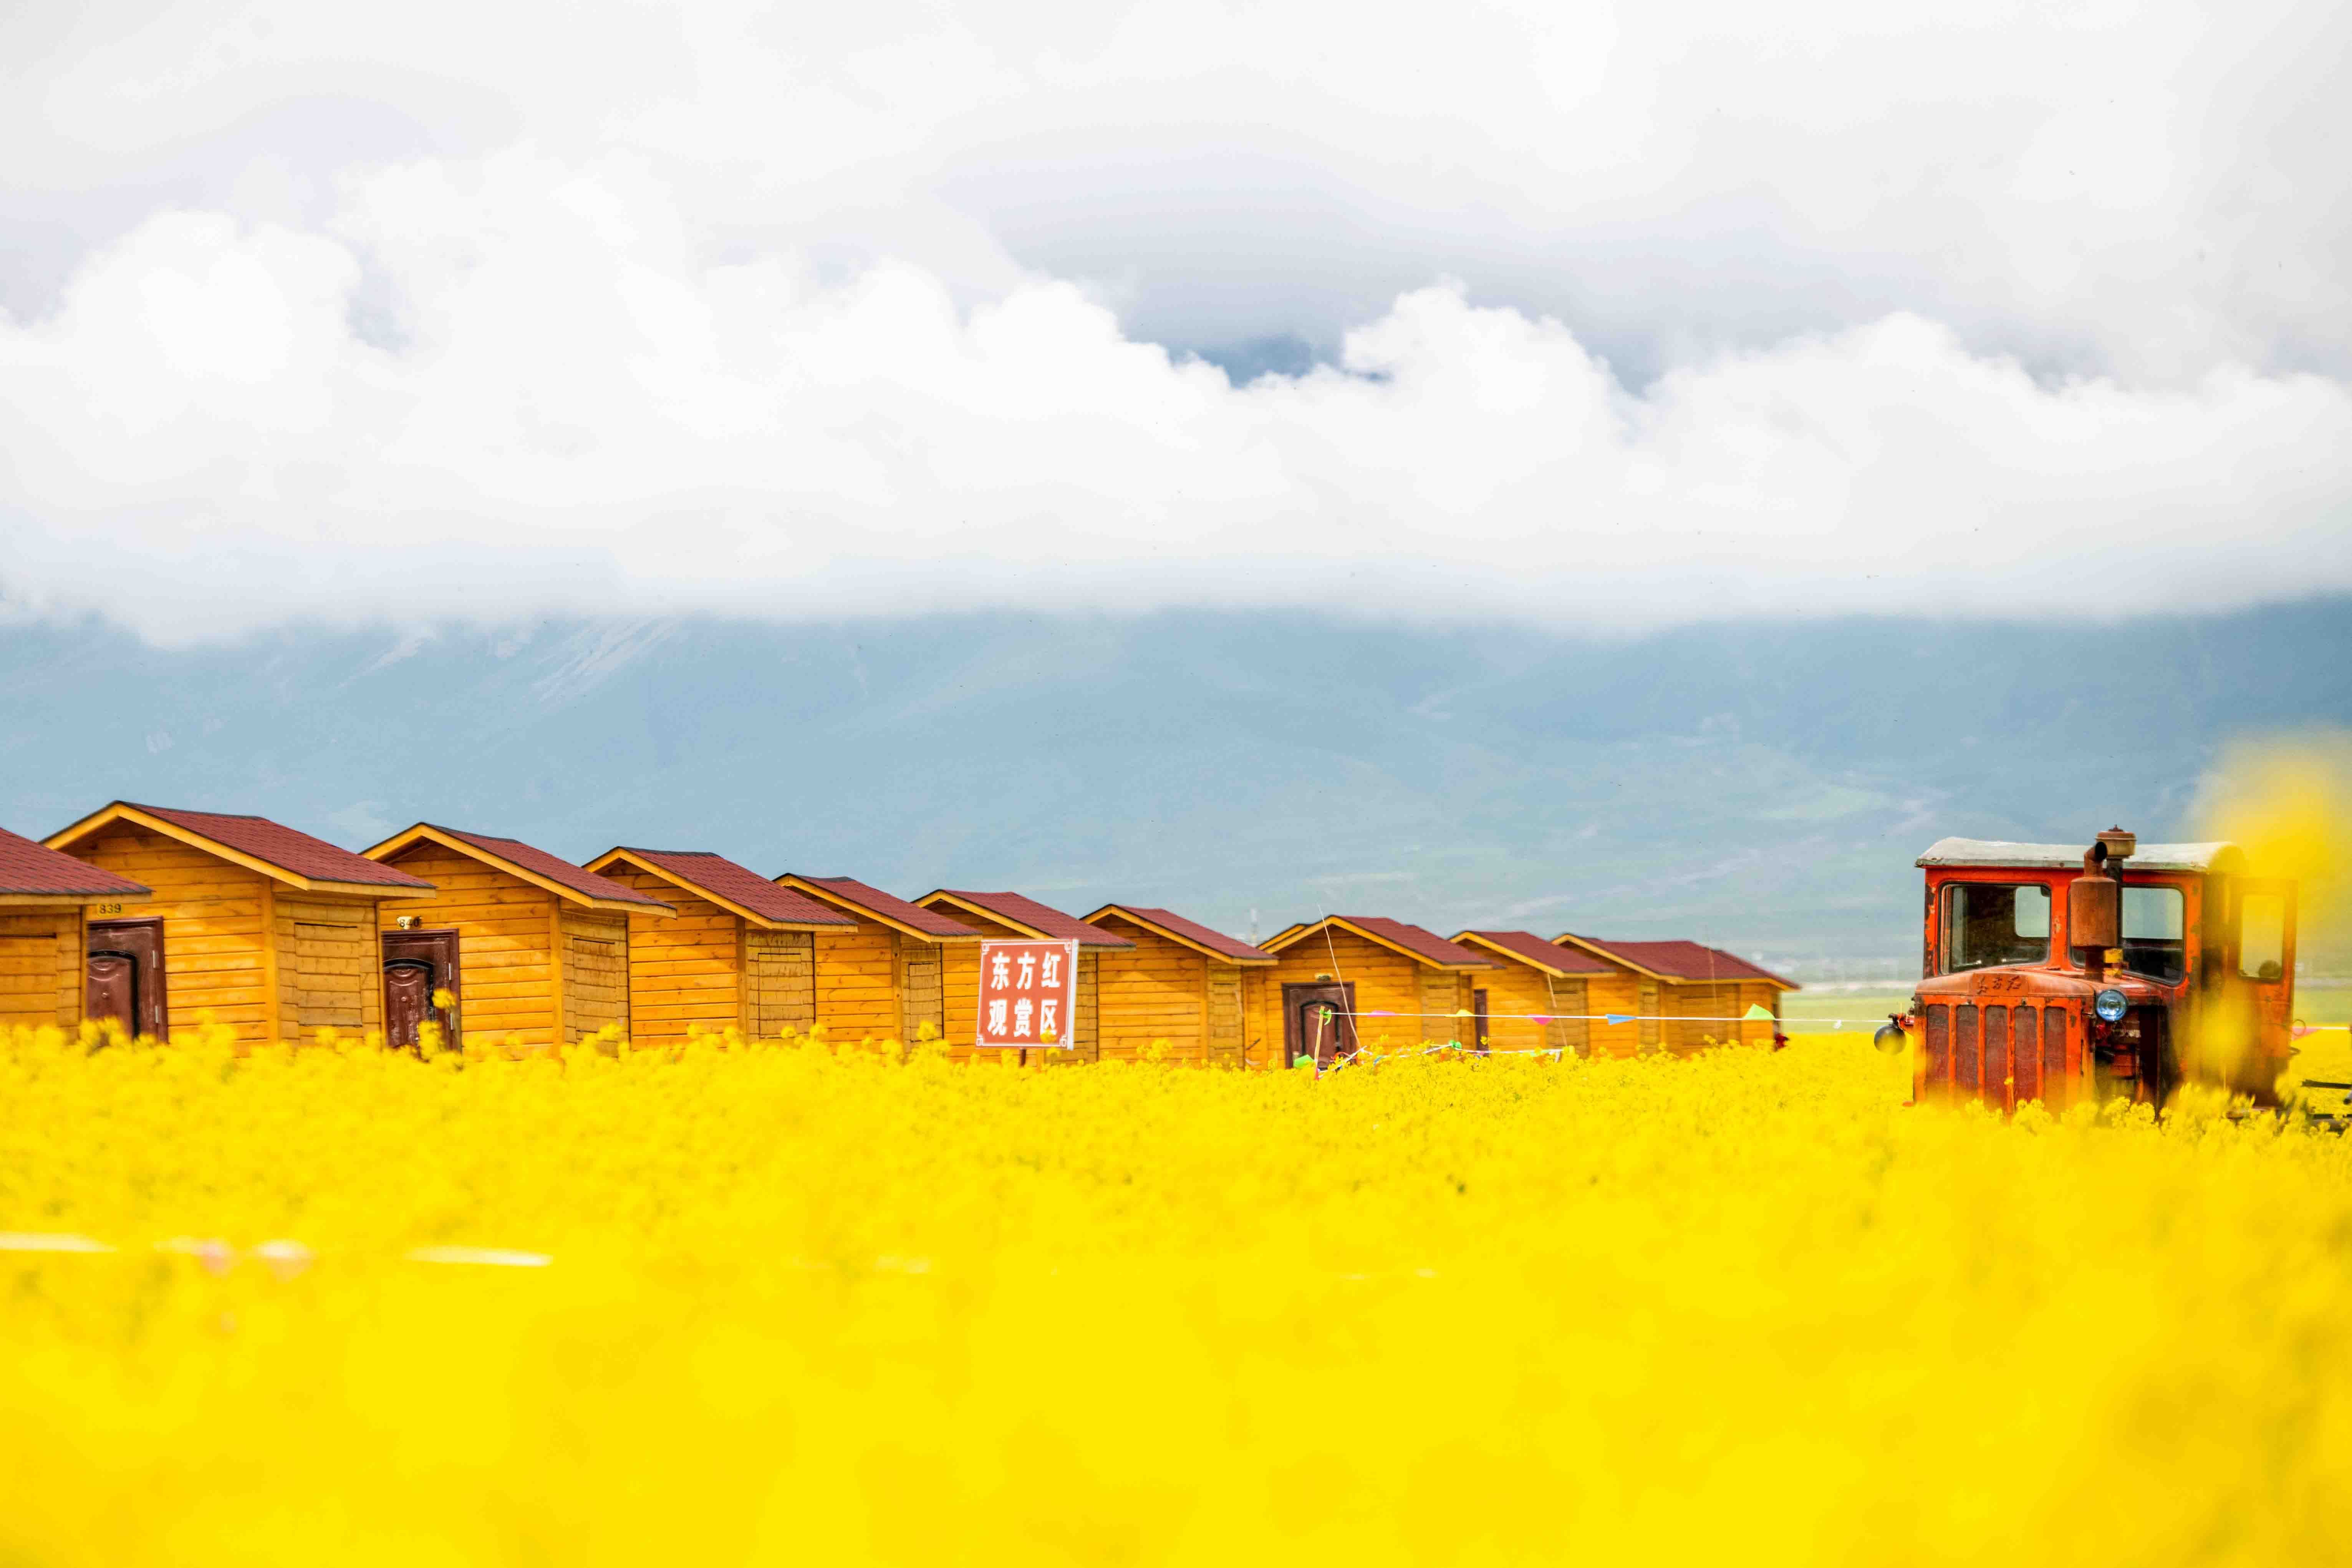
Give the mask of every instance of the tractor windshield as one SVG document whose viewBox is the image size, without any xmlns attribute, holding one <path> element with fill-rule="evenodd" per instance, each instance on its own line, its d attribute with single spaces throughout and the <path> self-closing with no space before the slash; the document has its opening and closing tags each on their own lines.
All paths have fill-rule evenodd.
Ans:
<svg viewBox="0 0 2352 1568">
<path fill-rule="evenodd" d="M 2258 892 L 2246 895 L 2241 902 L 2240 972 L 2244 978 L 2272 983 L 2283 978 L 2287 928 L 2285 900 L 2279 893 Z"/>
<path fill-rule="evenodd" d="M 2121 932 L 2124 967 L 2165 983 L 2178 982 L 2185 972 L 2184 897 L 2178 888 L 2126 886 L 2121 891 Z"/>
<path fill-rule="evenodd" d="M 1997 965 L 2040 962 L 2047 957 L 2050 929 L 2050 893 L 2042 884 L 1991 884 L 1962 882 L 1950 885 L 1946 891 L 1945 926 L 1948 972 Z"/>
</svg>

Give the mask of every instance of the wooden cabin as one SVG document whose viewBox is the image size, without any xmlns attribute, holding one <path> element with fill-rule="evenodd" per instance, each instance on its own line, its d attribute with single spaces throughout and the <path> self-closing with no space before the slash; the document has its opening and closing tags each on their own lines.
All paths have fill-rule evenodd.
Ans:
<svg viewBox="0 0 2352 1568">
<path fill-rule="evenodd" d="M 1086 921 L 1129 942 L 1129 949 L 1102 949 L 1097 957 L 1101 1056 L 1130 1060 L 1162 1044 L 1168 1060 L 1192 1065 L 1239 1068 L 1248 1059 L 1263 1010 L 1265 974 L 1278 963 L 1276 955 L 1160 908 L 1109 903 L 1085 917 Z"/>
<path fill-rule="evenodd" d="M 680 1044 L 696 1032 L 717 1033 L 731 1026 L 749 1039 L 766 1039 L 810 1029 L 817 1020 L 815 944 L 819 933 L 845 934 L 856 926 L 852 916 L 778 884 L 714 853 L 616 847 L 589 862 L 586 869 L 674 907 L 675 918 L 641 910 L 629 913 L 628 984 L 632 1039 L 639 1045 Z"/>
<path fill-rule="evenodd" d="M 1080 943 L 1076 973 L 1076 1010 L 1069 1047 L 1045 1049 L 1038 1054 L 1047 1063 L 1098 1061 L 1103 1057 L 1100 965 L 1104 953 L 1129 952 L 1134 945 L 1126 937 L 1086 922 L 1014 892 L 937 889 L 915 900 L 919 906 L 960 921 L 986 939 L 1074 942 Z M 979 951 L 975 944 L 946 955 L 943 982 L 948 1038 L 951 1053 L 958 1060 L 975 1054 L 991 1062 L 1022 1059 L 1019 1052 L 973 1049 L 979 1009 Z"/>
<path fill-rule="evenodd" d="M 388 1005 L 387 1043 L 414 1045 L 425 1022 L 436 1023 L 449 1040 L 539 1049 L 568 1046 L 607 1028 L 630 1029 L 629 956 L 632 916 L 671 916 L 672 905 L 517 840 L 421 823 L 364 851 L 368 859 L 429 879 L 434 891 L 421 903 L 383 910 L 380 958 Z"/>
<path fill-rule="evenodd" d="M 89 954 L 86 926 L 133 910 L 149 900 L 152 890 L 143 885 L 0 828 L 0 1027 L 52 1026 L 74 1030 L 84 1018 L 86 1002 L 96 1002 L 95 1016 L 114 1016 L 131 1026 L 140 1016 L 141 1000 L 131 959 L 106 952 Z"/>
<path fill-rule="evenodd" d="M 774 881 L 851 919 L 851 925 L 814 933 L 815 1022 L 836 1040 L 908 1043 L 947 1035 L 949 1023 L 941 987 L 945 952 L 979 941 L 980 932 L 941 913 L 905 901 L 854 879 L 786 873 Z"/>
<path fill-rule="evenodd" d="M 1795 984 L 1721 950 L 1685 941 L 1626 942 L 1562 933 L 1555 943 L 1580 951 L 1610 966 L 1611 979 L 1588 983 L 1588 994 L 1604 990 L 1591 1010 L 1600 1013 L 1630 1013 L 1634 1020 L 1622 1026 L 1600 1025 L 1608 1050 L 1621 1056 L 1660 1047 L 1682 1055 L 1716 1044 L 1742 1043 L 1769 1046 L 1778 1031 L 1781 993 L 1799 988 Z M 1743 1016 L 1757 1004 L 1769 1010 L 1771 1020 L 1748 1020 Z"/>
<path fill-rule="evenodd" d="M 1497 967 L 1493 961 L 1423 928 L 1386 918 L 1329 916 L 1313 922 L 1295 925 L 1258 945 L 1278 959 L 1265 977 L 1259 1033 L 1271 1057 L 1266 1065 L 1281 1066 L 1309 1054 L 1324 1059 L 1364 1047 L 1395 1051 L 1430 1043 L 1474 1044 L 1478 1035 L 1475 1019 L 1485 1009 L 1486 980 Z"/>
<path fill-rule="evenodd" d="M 134 1013 L 136 1032 L 162 1037 L 209 1018 L 233 1030 L 239 1047 L 310 1042 L 322 1027 L 359 1035 L 383 1028 L 384 1000 L 374 935 L 379 921 L 433 897 L 433 885 L 404 868 L 384 866 L 261 816 L 194 811 L 115 802 L 48 837 L 47 847 L 152 889 L 152 900 L 141 909 L 88 921 L 85 941 L 90 962 L 91 1016 Z"/>
<path fill-rule="evenodd" d="M 1479 1022 L 1482 1047 L 1502 1050 L 1553 1050 L 1583 1056 L 1590 1053 L 1591 1038 L 1588 983 L 1612 973 L 1606 964 L 1576 948 L 1555 945 L 1524 931 L 1459 931 L 1452 941 L 1491 960 L 1498 967 L 1483 984 L 1487 999 Z"/>
</svg>

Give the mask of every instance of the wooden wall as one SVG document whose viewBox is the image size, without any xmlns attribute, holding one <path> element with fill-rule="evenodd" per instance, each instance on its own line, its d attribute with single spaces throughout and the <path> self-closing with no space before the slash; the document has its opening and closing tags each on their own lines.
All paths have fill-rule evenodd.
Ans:
<svg viewBox="0 0 2352 1568">
<path fill-rule="evenodd" d="M 755 1039 L 772 1039 L 789 1031 L 804 1034 L 816 1021 L 814 938 L 811 931 L 745 929 L 744 984 L 748 992 L 746 1030 Z"/>
<path fill-rule="evenodd" d="M 744 922 L 738 915 L 666 879 L 623 863 L 615 863 L 602 874 L 646 896 L 668 903 L 677 910 L 675 917 L 634 912 L 626 914 L 629 1026 L 633 1042 L 647 1046 L 684 1044 L 691 1030 L 716 1033 L 730 1026 L 746 1028 Z"/>
<path fill-rule="evenodd" d="M 129 822 L 117 822 L 87 837 L 65 852 L 152 888 L 152 900 L 125 908 L 124 918 L 161 918 L 164 922 L 164 991 L 170 1027 L 176 1032 L 195 1026 L 203 1011 L 234 1031 L 239 1045 L 263 1044 L 272 1011 L 269 969 L 274 962 L 268 910 L 275 886 L 268 878 Z"/>
<path fill-rule="evenodd" d="M 1283 950 L 1275 967 L 1265 971 L 1257 1022 L 1262 1060 L 1281 1067 L 1286 1046 L 1282 984 L 1313 982 L 1318 973 L 1332 973 L 1337 981 L 1354 984 L 1357 1012 L 1418 1015 L 1425 1010 L 1422 974 L 1433 972 L 1445 986 L 1439 994 L 1451 1012 L 1454 976 L 1427 967 L 1391 950 L 1347 931 L 1318 931 Z M 1360 1045 L 1369 1047 L 1402 1050 L 1429 1039 L 1451 1038 L 1445 1019 L 1402 1016 L 1360 1016 L 1356 1021 Z M 1423 1026 L 1444 1031 L 1432 1037 Z"/>
<path fill-rule="evenodd" d="M 1488 992 L 1488 1045 L 1495 1050 L 1560 1050 L 1582 1056 L 1589 1047 L 1590 1034 L 1585 1020 L 1558 1016 L 1589 1012 L 1582 979 L 1556 978 L 1507 958 L 1497 958 L 1498 968 L 1472 984 Z M 1553 1018 L 1549 1023 L 1535 1023 L 1532 1015 Z"/>
<path fill-rule="evenodd" d="M 898 932 L 898 972 L 901 1003 L 897 1038 L 908 1045 L 926 1038 L 944 1038 L 947 1027 L 944 992 L 944 962 L 941 944 Z"/>
<path fill-rule="evenodd" d="M 1207 974 L 1206 1059 L 1210 1066 L 1237 1068 L 1248 1065 L 1262 1038 L 1258 1026 L 1265 979 L 1264 967 L 1211 963 Z"/>
<path fill-rule="evenodd" d="M 1424 967 L 1421 973 L 1423 1039 L 1428 1043 L 1475 1045 L 1474 991 L 1486 984 L 1487 973 L 1457 973 Z"/>
<path fill-rule="evenodd" d="M 323 1026 L 345 1035 L 362 1034 L 383 1028 L 382 956 L 377 934 L 379 900 L 320 898 L 280 889 L 272 898 L 278 959 L 279 1039 L 290 1043 L 312 1043 Z M 173 933 L 166 928 L 167 953 Z"/>
<path fill-rule="evenodd" d="M 837 1042 L 896 1039 L 904 1023 L 899 994 L 901 970 L 898 951 L 899 933 L 894 928 L 854 915 L 855 926 L 814 931 L 814 1022 Z"/>
<path fill-rule="evenodd" d="M 569 1044 L 609 1027 L 616 1027 L 622 1039 L 631 1037 L 629 914 L 586 909 L 562 903 L 558 913 L 564 945 L 561 968 L 564 1044 Z"/>
<path fill-rule="evenodd" d="M 312 1042 L 322 1026 L 354 1035 L 383 1027 L 381 962 L 374 937 L 381 900 L 302 893 L 208 852 L 124 821 L 109 826 L 65 852 L 149 885 L 156 896 L 145 904 L 125 904 L 121 918 L 160 918 L 163 921 L 165 1006 L 173 1031 L 193 1028 L 205 1013 L 232 1028 L 240 1046 Z"/>
<path fill-rule="evenodd" d="M 1619 1014 L 1638 1016 L 1643 1010 L 1642 991 L 1646 985 L 1654 992 L 1654 984 L 1627 971 L 1614 968 L 1607 974 L 1585 977 L 1586 1012 L 1595 1015 Z M 1639 1054 L 1645 1032 L 1654 1034 L 1654 1027 L 1636 1022 L 1613 1025 L 1596 1019 L 1589 1024 L 1589 1049 L 1592 1055 L 1627 1058 Z"/>
<path fill-rule="evenodd" d="M 1228 1052 L 1237 1054 L 1242 1026 L 1237 970 L 1234 965 L 1212 962 L 1201 952 L 1114 915 L 1096 922 L 1110 932 L 1136 942 L 1133 950 L 1098 949 L 1096 963 L 1099 985 L 1099 1056 L 1107 1059 L 1136 1060 L 1156 1041 L 1166 1041 L 1168 1061 L 1203 1066 L 1211 1059 L 1211 1014 L 1219 1011 Z M 1223 1009 L 1216 1008 L 1218 981 L 1223 981 Z"/>
<path fill-rule="evenodd" d="M 979 963 L 980 942 L 964 942 L 942 948 L 940 960 L 943 1018 L 942 1033 L 949 1044 L 952 1060 L 968 1060 L 975 1056 L 991 1064 L 1008 1054 L 992 1049 L 973 1050 L 978 1017 Z M 939 911 L 992 940 L 1029 940 L 1024 933 L 958 905 Z"/>
<path fill-rule="evenodd" d="M 1706 1048 L 1709 1044 L 1769 1045 L 1776 1025 L 1766 1021 L 1722 1022 L 1724 1018 L 1739 1019 L 1748 1006 L 1759 1003 L 1778 1015 L 1778 989 L 1762 982 L 1681 983 L 1670 987 L 1669 1010 L 1673 1015 L 1670 1047 L 1680 1054 Z"/>
<path fill-rule="evenodd" d="M 456 929 L 459 933 L 461 986 L 459 1026 L 468 1041 L 543 1047 L 554 1044 L 561 1019 L 557 1009 L 556 899 L 540 887 L 428 841 L 421 841 L 391 859 L 400 868 L 436 885 L 432 898 L 384 900 L 379 907 L 379 929 L 392 929 L 397 916 L 415 915 L 421 930 Z"/>
<path fill-rule="evenodd" d="M 85 969 L 82 905 L 73 904 L 0 908 L 0 1026 L 55 1026 L 72 1030 L 82 1017 Z"/>
</svg>

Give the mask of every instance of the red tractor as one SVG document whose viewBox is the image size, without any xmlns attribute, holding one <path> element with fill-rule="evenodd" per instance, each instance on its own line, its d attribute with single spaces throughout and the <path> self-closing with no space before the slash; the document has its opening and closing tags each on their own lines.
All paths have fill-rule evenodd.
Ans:
<svg viewBox="0 0 2352 1568">
<path fill-rule="evenodd" d="M 2279 1076 L 2290 1055 L 2296 910 L 2293 881 L 2247 876 L 2242 854 L 2228 843 L 2137 845 L 2133 834 L 2113 827 L 2086 847 L 1943 838 L 1917 860 L 1926 872 L 1923 972 L 1908 1022 L 1916 1028 L 1915 1095 L 1921 1102 L 1976 1100 L 2008 1111 L 2033 1099 L 2057 1110 L 2084 1100 L 2121 1098 L 2159 1106 L 2181 1082 L 2212 1085 L 2275 1106 Z"/>
</svg>

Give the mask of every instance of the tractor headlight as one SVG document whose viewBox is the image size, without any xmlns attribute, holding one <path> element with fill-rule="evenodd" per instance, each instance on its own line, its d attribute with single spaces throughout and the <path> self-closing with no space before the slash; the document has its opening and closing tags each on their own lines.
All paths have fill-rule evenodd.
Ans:
<svg viewBox="0 0 2352 1568">
<path fill-rule="evenodd" d="M 2127 1005 L 2126 996 L 2119 990 L 2111 988 L 2099 991 L 2094 998 L 2094 1009 L 2097 1017 L 2103 1022 L 2113 1024 L 2124 1018 Z"/>
</svg>

